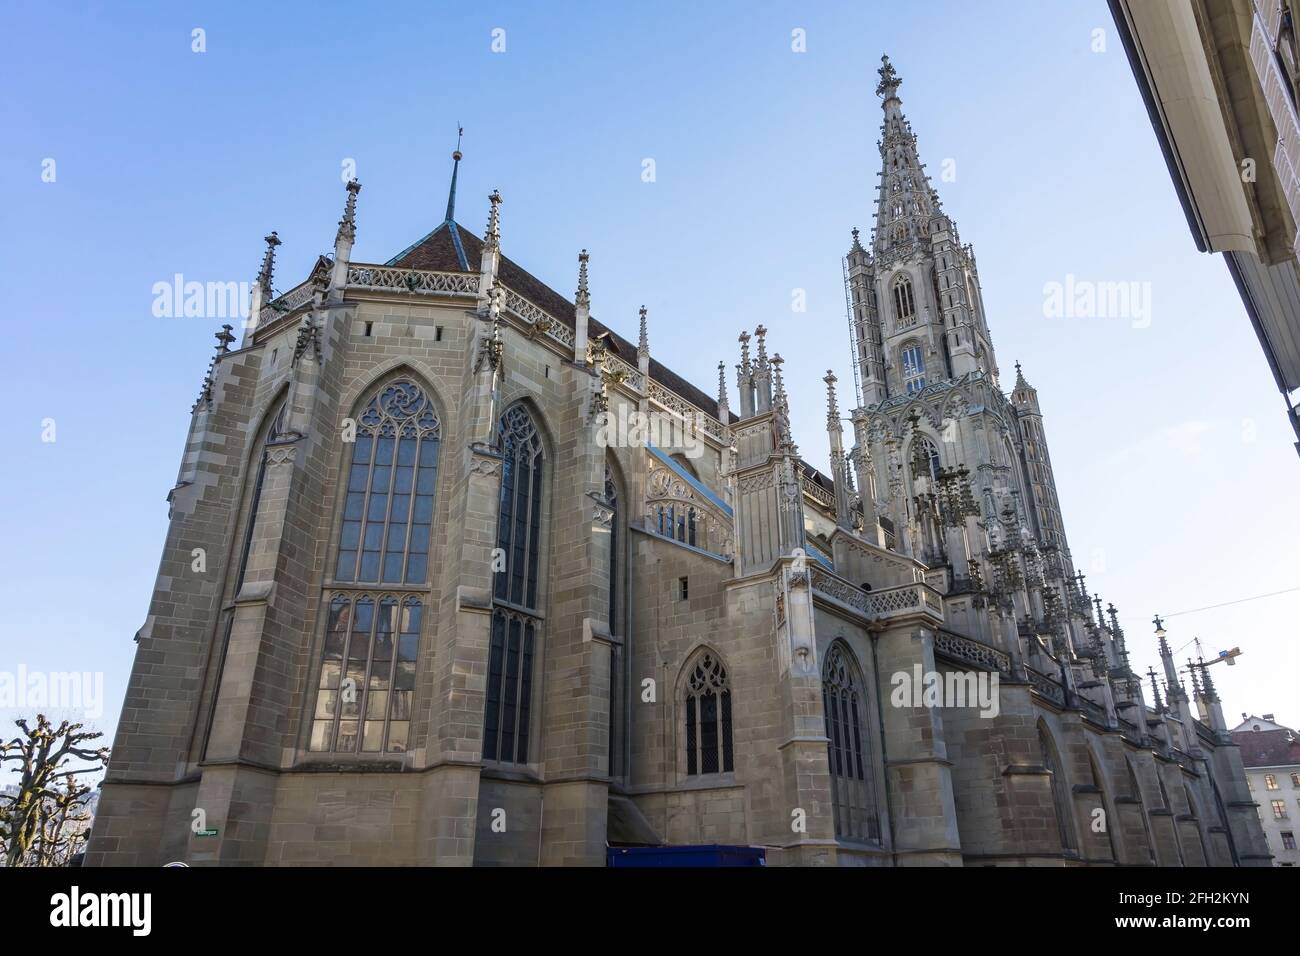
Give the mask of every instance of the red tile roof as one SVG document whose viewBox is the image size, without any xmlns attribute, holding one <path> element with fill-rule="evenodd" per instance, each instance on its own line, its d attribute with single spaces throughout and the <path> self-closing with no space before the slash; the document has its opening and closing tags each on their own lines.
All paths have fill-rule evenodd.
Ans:
<svg viewBox="0 0 1300 956">
<path fill-rule="evenodd" d="M 1243 764 L 1247 767 L 1262 767 L 1292 765 L 1300 765 L 1300 736 L 1287 729 L 1263 731 L 1234 731 L 1232 735 L 1234 743 L 1239 746 Z"/>
</svg>

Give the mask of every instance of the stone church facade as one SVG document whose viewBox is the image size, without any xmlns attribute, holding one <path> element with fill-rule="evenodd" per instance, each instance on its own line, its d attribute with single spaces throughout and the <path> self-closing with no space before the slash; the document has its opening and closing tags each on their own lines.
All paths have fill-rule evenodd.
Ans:
<svg viewBox="0 0 1300 956">
<path fill-rule="evenodd" d="M 139 644 L 86 863 L 93 864 L 603 865 L 608 844 L 738 844 L 764 846 L 773 865 L 1267 865 L 1270 856 L 1207 670 L 1193 666 L 1189 697 L 1160 630 L 1165 686 L 1132 672 L 1116 612 L 1090 596 L 1071 562 L 1037 395 L 1018 369 L 1009 397 L 1002 390 L 973 251 L 958 236 L 924 171 L 887 59 L 880 70 L 882 176 L 874 236 L 847 252 L 855 406 L 842 419 L 835 375 L 825 377 L 832 458 L 825 473 L 801 459 L 790 426 L 790 393 L 765 328 L 741 335 L 734 392 L 720 363 L 716 398 L 678 377 L 652 355 L 645 309 L 635 345 L 593 317 L 585 250 L 571 302 L 502 254 L 500 195 L 492 195 L 483 239 L 455 222 L 455 172 L 444 222 L 384 265 L 352 261 L 359 183 L 350 182 L 334 248 L 303 283 L 277 298 L 271 290 L 277 235 L 269 237 L 241 347 L 225 327 L 192 415 L 157 583 Z"/>
</svg>

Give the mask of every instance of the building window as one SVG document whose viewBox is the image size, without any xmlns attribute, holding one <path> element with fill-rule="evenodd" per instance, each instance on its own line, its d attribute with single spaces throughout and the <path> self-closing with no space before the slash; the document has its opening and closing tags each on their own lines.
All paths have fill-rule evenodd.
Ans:
<svg viewBox="0 0 1300 956">
<path fill-rule="evenodd" d="M 424 584 L 428 576 L 428 558 L 436 482 L 440 424 L 431 402 L 418 385 L 401 379 L 385 386 L 374 396 L 357 419 L 334 578 L 340 583 Z"/>
<path fill-rule="evenodd" d="M 484 759 L 513 763 L 527 763 L 532 698 L 532 670 L 541 622 L 537 612 L 544 454 L 540 433 L 526 407 L 518 403 L 506 410 L 499 423 L 498 442 L 503 457 L 497 540 L 505 568 L 495 573 L 494 596 L 496 602 L 490 638 L 483 752 Z"/>
<path fill-rule="evenodd" d="M 1300 788 L 1300 773 L 1291 773 L 1290 775 L 1291 783 L 1293 788 Z"/>
<path fill-rule="evenodd" d="M 732 703 L 727 672 L 720 660 L 711 650 L 699 652 L 693 664 L 688 665 L 685 692 L 685 734 L 687 775 L 693 775 L 733 772 L 734 767 L 732 732 Z"/>
<path fill-rule="evenodd" d="M 1282 831 L 1281 834 L 1283 849 L 1286 850 L 1296 850 L 1296 844 L 1293 831 Z"/>
<path fill-rule="evenodd" d="M 879 819 L 876 808 L 870 729 L 867 719 L 867 704 L 857 670 L 846 647 L 838 642 L 832 646 L 823 670 L 823 699 L 826 734 L 830 741 L 828 754 L 836 835 L 843 838 L 876 841 L 880 839 Z"/>
<path fill-rule="evenodd" d="M 901 363 L 903 380 L 906 393 L 910 395 L 920 392 L 926 386 L 924 357 L 921 345 L 910 345 L 902 349 L 901 356 Z"/>
<path fill-rule="evenodd" d="M 1288 816 L 1284 801 L 1280 800 L 1275 800 L 1271 802 L 1272 813 L 1275 819 L 1287 819 Z"/>
<path fill-rule="evenodd" d="M 914 325 L 916 321 L 916 312 L 913 288 L 909 278 L 905 275 L 901 275 L 893 284 L 893 294 L 897 327 L 902 328 Z"/>
<path fill-rule="evenodd" d="M 1264 775 L 1265 785 L 1267 790 L 1276 790 L 1280 789 L 1274 774 L 1269 773 Z"/>
<path fill-rule="evenodd" d="M 310 744 L 311 751 L 358 752 L 403 752 L 407 751 L 423 608 L 420 600 L 412 596 L 335 594 L 330 601 L 324 650 Z"/>
</svg>

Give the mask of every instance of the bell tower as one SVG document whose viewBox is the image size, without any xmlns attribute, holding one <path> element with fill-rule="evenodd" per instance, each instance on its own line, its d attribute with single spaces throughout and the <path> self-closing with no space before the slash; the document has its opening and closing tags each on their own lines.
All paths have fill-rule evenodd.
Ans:
<svg viewBox="0 0 1300 956">
<path fill-rule="evenodd" d="M 946 214 L 919 156 L 915 134 L 904 114 L 898 92 L 902 81 L 887 57 L 883 57 L 876 94 L 882 97 L 883 114 L 879 147 L 882 167 L 875 223 L 868 251 L 855 228 L 845 266 L 856 374 L 864 407 L 870 407 L 897 395 L 915 394 L 936 381 L 956 379 L 978 370 L 996 378 L 997 366 L 984 313 L 973 249 L 961 244 L 955 225 Z"/>
</svg>

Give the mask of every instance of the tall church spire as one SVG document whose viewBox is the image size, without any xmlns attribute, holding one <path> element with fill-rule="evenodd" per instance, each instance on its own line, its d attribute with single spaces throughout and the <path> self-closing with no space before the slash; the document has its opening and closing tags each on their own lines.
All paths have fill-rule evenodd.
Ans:
<svg viewBox="0 0 1300 956">
<path fill-rule="evenodd" d="M 898 90 L 902 82 L 887 56 L 882 56 L 882 65 L 878 72 L 881 78 L 876 91 L 882 98 L 883 116 L 880 147 L 883 169 L 881 178 L 874 249 L 875 253 L 904 250 L 928 240 L 930 219 L 939 213 L 940 203 L 919 159 L 916 138 L 902 111 Z"/>
<path fill-rule="evenodd" d="M 463 127 L 458 127 L 458 140 L 456 149 L 451 153 L 454 162 L 444 222 L 454 222 L 454 212 L 459 162 L 463 158 L 460 148 L 463 135 Z"/>
</svg>

